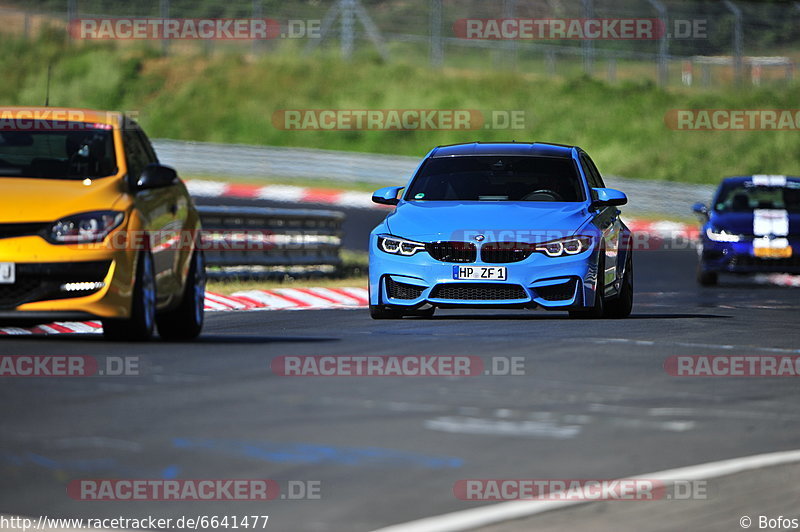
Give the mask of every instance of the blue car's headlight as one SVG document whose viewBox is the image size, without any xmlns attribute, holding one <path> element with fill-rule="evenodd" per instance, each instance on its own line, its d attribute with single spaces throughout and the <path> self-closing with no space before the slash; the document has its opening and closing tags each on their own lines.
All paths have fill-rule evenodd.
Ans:
<svg viewBox="0 0 800 532">
<path fill-rule="evenodd" d="M 590 236 L 574 236 L 572 237 L 562 238 L 538 244 L 534 248 L 535 251 L 545 254 L 550 257 L 558 257 L 568 255 L 576 255 L 585 251 L 591 247 L 592 239 Z"/>
<path fill-rule="evenodd" d="M 723 229 L 713 229 L 709 227 L 706 230 L 706 234 L 709 239 L 713 241 L 722 242 L 738 242 L 744 238 L 740 235 L 727 232 Z"/>
<path fill-rule="evenodd" d="M 425 244 L 389 235 L 379 235 L 378 237 L 377 244 L 379 249 L 387 253 L 406 256 L 411 256 L 421 251 L 425 251 Z"/>
</svg>

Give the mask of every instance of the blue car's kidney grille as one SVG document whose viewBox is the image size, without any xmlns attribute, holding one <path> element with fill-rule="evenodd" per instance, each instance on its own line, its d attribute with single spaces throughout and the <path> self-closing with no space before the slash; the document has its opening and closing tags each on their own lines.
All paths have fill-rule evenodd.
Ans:
<svg viewBox="0 0 800 532">
<path fill-rule="evenodd" d="M 507 300 L 528 299 L 526 291 L 519 285 L 511 284 L 482 283 L 442 283 L 433 288 L 430 298 L 435 299 L 460 300 Z"/>
<path fill-rule="evenodd" d="M 528 243 L 508 242 L 496 242 L 484 244 L 481 248 L 481 258 L 483 262 L 490 263 L 509 263 L 518 262 L 527 259 L 533 252 L 533 245 Z"/>
<path fill-rule="evenodd" d="M 466 263 L 475 262 L 477 257 L 477 249 L 475 244 L 469 242 L 449 241 L 426 243 L 426 251 L 436 260 L 444 262 L 461 263 Z"/>
<path fill-rule="evenodd" d="M 394 299 L 411 300 L 419 298 L 425 288 L 423 287 L 397 282 L 389 277 L 386 277 L 386 288 L 389 297 Z"/>
</svg>

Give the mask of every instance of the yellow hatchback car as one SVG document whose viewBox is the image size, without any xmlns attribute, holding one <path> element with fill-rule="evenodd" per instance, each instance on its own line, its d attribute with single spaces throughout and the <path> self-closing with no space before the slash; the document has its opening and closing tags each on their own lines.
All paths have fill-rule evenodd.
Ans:
<svg viewBox="0 0 800 532">
<path fill-rule="evenodd" d="M 149 140 L 137 123 L 120 113 L 66 108 L 0 107 L 0 321 L 101 319 L 106 337 L 123 340 L 148 340 L 157 326 L 160 337 L 171 340 L 195 338 L 202 329 L 204 313 L 205 270 L 200 240 L 200 218 L 184 184 L 173 169 L 160 164 Z"/>
</svg>

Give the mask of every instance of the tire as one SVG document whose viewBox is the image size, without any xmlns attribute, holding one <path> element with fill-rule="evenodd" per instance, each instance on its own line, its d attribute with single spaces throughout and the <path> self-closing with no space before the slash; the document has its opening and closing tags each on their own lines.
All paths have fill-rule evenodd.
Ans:
<svg viewBox="0 0 800 532">
<path fill-rule="evenodd" d="M 718 281 L 718 274 L 715 272 L 710 272 L 702 270 L 702 264 L 698 263 L 696 275 L 697 282 L 702 286 L 713 286 L 717 285 Z"/>
<path fill-rule="evenodd" d="M 140 254 L 137 264 L 131 304 L 131 316 L 127 319 L 112 319 L 102 320 L 104 336 L 110 340 L 133 341 L 146 341 L 151 339 L 155 330 L 156 307 L 156 290 L 153 258 L 149 251 L 144 251 Z"/>
<path fill-rule="evenodd" d="M 598 276 L 597 287 L 595 291 L 595 299 L 593 307 L 583 310 L 573 310 L 569 311 L 570 318 L 581 319 L 595 319 L 604 317 L 605 307 L 605 299 L 604 295 L 605 291 L 604 272 L 604 252 L 601 250 L 598 262 Z"/>
<path fill-rule="evenodd" d="M 371 318 L 376 320 L 391 319 L 399 319 L 403 317 L 403 313 L 392 309 L 387 309 L 381 305 L 369 305 L 369 309 Z"/>
<path fill-rule="evenodd" d="M 181 302 L 177 308 L 159 315 L 156 319 L 159 334 L 161 338 L 169 341 L 188 340 L 196 338 L 202 330 L 204 319 L 204 309 L 206 277 L 204 256 L 201 250 L 196 249 L 192 256 Z"/>
<path fill-rule="evenodd" d="M 620 291 L 618 296 L 612 300 L 606 302 L 605 309 L 605 317 L 618 319 L 628 317 L 632 311 L 634 294 L 632 253 L 630 250 L 627 257 Z"/>
</svg>

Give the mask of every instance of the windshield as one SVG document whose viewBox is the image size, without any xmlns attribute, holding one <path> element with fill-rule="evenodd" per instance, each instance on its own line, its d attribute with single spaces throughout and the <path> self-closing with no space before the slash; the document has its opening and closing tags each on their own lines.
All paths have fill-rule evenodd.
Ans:
<svg viewBox="0 0 800 532">
<path fill-rule="evenodd" d="M 27 130 L 0 130 L 0 177 L 25 177 L 59 179 L 76 179 L 106 177 L 117 172 L 112 129 L 104 124 L 87 124 L 76 122 L 67 122 L 55 123 L 48 121 L 46 126 L 37 121 Z"/>
<path fill-rule="evenodd" d="M 751 212 L 756 209 L 780 209 L 800 214 L 800 181 L 786 181 L 786 186 L 756 186 L 751 182 L 737 183 L 724 185 L 717 198 L 714 209 L 719 212 Z"/>
<path fill-rule="evenodd" d="M 428 159 L 420 170 L 410 186 L 405 199 L 411 201 L 528 201 L 551 202 L 579 202 L 584 200 L 583 184 L 572 159 L 528 156 L 496 156 L 464 156 Z"/>
</svg>

